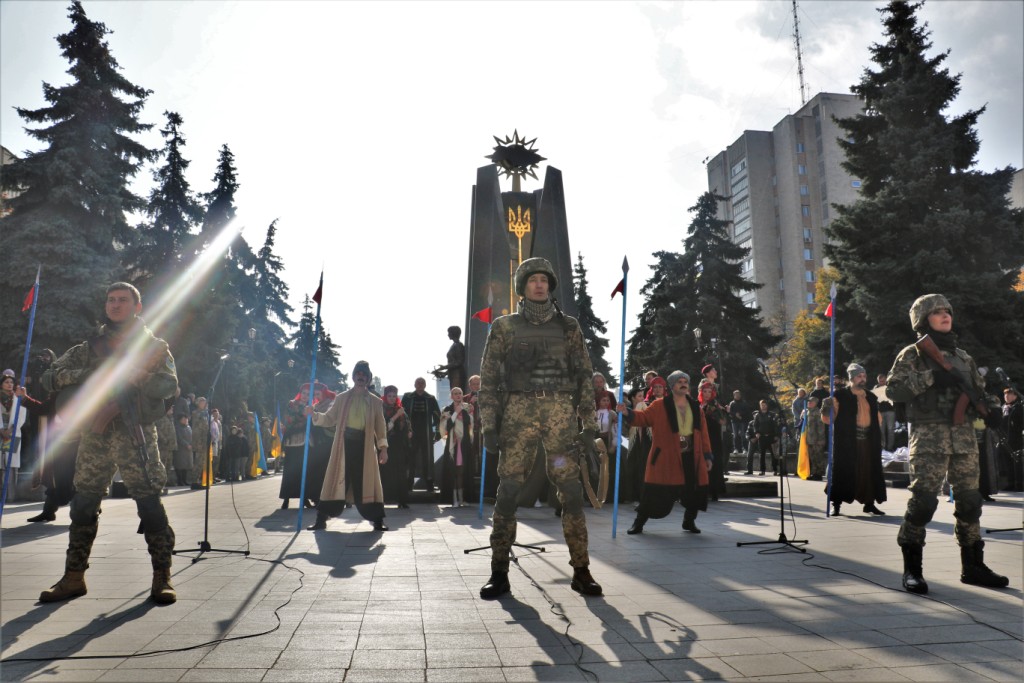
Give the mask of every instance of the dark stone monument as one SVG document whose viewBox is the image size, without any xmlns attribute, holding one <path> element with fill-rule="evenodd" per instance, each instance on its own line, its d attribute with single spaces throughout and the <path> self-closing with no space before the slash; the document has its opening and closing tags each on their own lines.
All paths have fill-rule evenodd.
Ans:
<svg viewBox="0 0 1024 683">
<path fill-rule="evenodd" d="M 514 271 L 524 259 L 537 256 L 547 258 L 552 264 L 559 279 L 554 295 L 565 314 L 577 316 L 573 289 L 571 253 L 569 247 L 564 192 L 560 171 L 549 165 L 545 171 L 543 188 L 528 193 L 520 190 L 523 175 L 538 179 L 535 170 L 538 163 L 545 160 L 533 147 L 536 140 L 521 138 L 516 131 L 512 137 L 494 138 L 497 144 L 489 158 L 494 163 L 477 169 L 476 183 L 473 187 L 465 333 L 468 373 L 478 375 L 489 324 L 473 316 L 490 306 L 493 318 L 515 312 L 517 308 L 513 279 Z M 513 180 L 512 192 L 500 192 L 499 173 Z"/>
</svg>

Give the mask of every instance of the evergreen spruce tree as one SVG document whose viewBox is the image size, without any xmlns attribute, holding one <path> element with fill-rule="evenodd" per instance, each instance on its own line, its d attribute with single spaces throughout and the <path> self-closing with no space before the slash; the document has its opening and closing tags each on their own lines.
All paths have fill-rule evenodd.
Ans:
<svg viewBox="0 0 1024 683">
<path fill-rule="evenodd" d="M 582 253 L 578 253 L 578 260 L 574 268 L 573 287 L 578 314 L 578 320 L 588 351 L 595 372 L 600 372 L 606 379 L 609 387 L 618 387 L 618 377 L 614 375 L 605 355 L 609 342 L 607 338 L 602 336 L 607 333 L 607 327 L 605 322 L 596 317 L 593 311 L 593 303 L 588 291 L 587 271 L 583 262 Z"/>
<path fill-rule="evenodd" d="M 653 369 L 663 375 L 677 369 L 689 372 L 694 387 L 699 379 L 699 371 L 706 362 L 715 362 L 724 381 L 723 393 L 741 388 L 748 396 L 763 395 L 767 387 L 758 369 L 756 358 L 767 356 L 767 350 L 781 340 L 760 321 L 759 311 L 745 306 L 740 295 L 762 287 L 742 277 L 740 263 L 750 250 L 731 243 L 726 232 L 727 222 L 716 218 L 717 202 L 723 199 L 707 191 L 689 211 L 695 215 L 689 227 L 682 255 L 657 251 L 658 264 L 652 277 L 644 286 L 646 323 L 640 340 L 635 346 L 634 370 Z M 701 345 L 707 345 L 712 338 L 718 339 L 716 350 L 696 349 L 695 328 L 702 329 Z"/>
<path fill-rule="evenodd" d="M 202 224 L 201 233 L 203 241 L 207 243 L 216 237 L 218 233 L 234 219 L 236 212 L 234 197 L 239 187 L 234 160 L 234 156 L 227 144 L 223 144 L 219 153 L 217 167 L 213 180 L 215 186 L 213 190 L 203 195 L 206 204 L 206 214 Z"/>
<path fill-rule="evenodd" d="M 296 359 L 296 375 L 305 378 L 303 382 L 307 381 L 311 370 L 312 352 L 316 318 L 312 300 L 306 295 L 303 304 L 303 311 L 300 317 L 297 330 L 289 339 L 293 344 L 293 354 Z M 334 343 L 321 321 L 319 344 L 317 351 L 317 379 L 331 386 L 347 388 L 347 374 L 340 371 L 340 346 Z"/>
<path fill-rule="evenodd" d="M 127 258 L 134 275 L 133 280 L 145 293 L 147 284 L 153 280 L 162 281 L 179 272 L 185 250 L 191 239 L 192 230 L 203 219 L 203 210 L 184 176 L 191 162 L 182 155 L 186 141 L 181 129 L 184 120 L 177 112 L 164 112 L 168 124 L 160 132 L 166 141 L 163 149 L 164 165 L 154 170 L 153 175 L 156 185 L 151 192 L 146 212 L 148 219 L 140 228 L 139 239 Z"/>
<path fill-rule="evenodd" d="M 975 125 L 985 107 L 948 118 L 945 112 L 960 92 L 960 75 L 951 75 L 943 65 L 949 51 L 928 57 L 931 46 L 927 25 L 919 25 L 916 14 L 922 3 L 891 2 L 882 11 L 885 42 L 870 47 L 876 70 L 867 69 L 852 91 L 864 99 L 864 113 L 837 122 L 849 136 L 839 142 L 846 154 L 845 168 L 862 183 L 861 199 L 849 206 L 833 205 L 839 216 L 828 228 L 827 256 L 839 272 L 837 314 L 838 338 L 849 353 L 873 372 L 888 370 L 897 352 L 912 339 L 907 310 L 916 297 L 933 291 L 945 294 L 954 308 L 954 332 L 980 365 L 1003 365 L 1018 377 L 1024 368 L 1024 296 L 1012 288 L 1024 261 L 1024 222 L 1021 211 L 1010 209 L 1007 197 L 1013 168 L 986 173 L 972 169 L 979 146 Z"/>
<path fill-rule="evenodd" d="M 40 124 L 26 132 L 47 146 L 3 168 L 2 188 L 21 193 L 10 201 L 11 214 L 0 220 L 6 263 L 0 271 L 0 286 L 9 296 L 0 297 L 0 316 L 8 323 L 0 328 L 0 348 L 7 354 L 24 343 L 25 326 L 18 324 L 22 299 L 34 280 L 38 264 L 42 264 L 41 291 L 35 330 L 37 343 L 62 351 L 88 334 L 102 315 L 102 299 L 107 283 L 123 277 L 117 252 L 133 243 L 134 234 L 125 213 L 144 209 L 144 201 L 129 190 L 129 181 L 153 152 L 129 136 L 151 128 L 137 119 L 150 92 L 126 80 L 104 37 L 110 32 L 104 24 L 90 20 L 77 0 L 69 8 L 72 30 L 57 37 L 62 56 L 68 60 L 71 83 L 58 87 L 43 82 L 43 94 L 48 105 L 38 109 L 16 108 L 19 115 L 30 124 Z"/>
</svg>

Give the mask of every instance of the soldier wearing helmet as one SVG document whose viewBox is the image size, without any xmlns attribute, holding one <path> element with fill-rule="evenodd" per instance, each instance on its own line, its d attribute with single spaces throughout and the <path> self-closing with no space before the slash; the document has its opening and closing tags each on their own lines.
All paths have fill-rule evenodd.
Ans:
<svg viewBox="0 0 1024 683">
<path fill-rule="evenodd" d="M 578 322 L 561 311 L 551 293 L 557 286 L 557 277 L 549 261 L 533 257 L 522 262 L 515 273 L 515 290 L 521 298 L 517 312 L 494 320 L 487 338 L 481 364 L 480 413 L 484 445 L 490 455 L 498 454 L 499 483 L 493 516 L 491 577 L 479 592 L 484 599 L 493 599 L 510 591 L 508 576 L 510 548 L 516 537 L 516 499 L 539 451 L 543 452 L 548 477 L 556 487 L 562 508 L 562 526 L 574 572 L 570 587 L 584 595 L 600 595 L 602 591 L 589 572 L 588 540 L 579 463 L 571 452 L 574 440 L 580 438 L 585 446 L 593 447 L 598 432 L 591 380 L 593 370 Z M 578 419 L 582 424 L 583 432 L 577 436 Z"/>
<path fill-rule="evenodd" d="M 926 526 L 937 508 L 937 495 L 943 479 L 947 476 L 955 496 L 955 534 L 961 553 L 963 583 L 999 588 L 1008 586 L 1008 579 L 995 573 L 984 564 L 980 524 L 983 500 L 979 490 L 979 453 L 971 419 L 957 425 L 953 421 L 954 406 L 962 391 L 954 374 L 910 344 L 900 352 L 886 379 L 886 396 L 895 403 L 904 402 L 911 428 L 910 453 L 911 496 L 897 539 L 904 558 L 903 586 L 910 592 L 923 594 L 928 592 L 922 568 Z M 980 395 L 984 395 L 984 382 L 973 359 L 957 345 L 957 336 L 952 332 L 953 308 L 942 294 L 927 294 L 916 299 L 910 309 L 911 325 L 916 333 L 930 336 L 947 362 L 971 382 Z M 988 423 L 997 416 L 997 401 L 989 411 Z"/>
</svg>

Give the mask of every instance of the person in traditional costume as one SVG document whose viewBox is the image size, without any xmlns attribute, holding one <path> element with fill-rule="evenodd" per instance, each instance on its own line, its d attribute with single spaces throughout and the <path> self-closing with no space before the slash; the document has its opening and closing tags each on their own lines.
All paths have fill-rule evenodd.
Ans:
<svg viewBox="0 0 1024 683">
<path fill-rule="evenodd" d="M 312 415 L 313 424 L 320 427 L 336 429 L 326 473 L 317 508 L 317 518 L 309 530 L 326 530 L 328 518 L 340 515 L 347 504 L 354 504 L 362 517 L 373 523 L 375 532 L 389 531 L 385 523 L 384 499 L 379 466 L 388 462 L 387 426 L 384 417 L 382 400 L 368 391 L 373 376 L 367 361 L 357 361 L 352 373 L 353 388 L 337 395 L 330 409 L 324 413 L 317 413 L 309 405 L 303 410 L 306 416 Z"/>
</svg>

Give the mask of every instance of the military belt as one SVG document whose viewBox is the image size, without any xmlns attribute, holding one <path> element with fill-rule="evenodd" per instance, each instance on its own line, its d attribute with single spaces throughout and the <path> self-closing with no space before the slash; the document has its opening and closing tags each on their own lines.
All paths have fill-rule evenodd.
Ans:
<svg viewBox="0 0 1024 683">
<path fill-rule="evenodd" d="M 510 393 L 519 395 L 528 398 L 536 398 L 557 397 L 569 394 L 569 392 L 554 390 L 527 390 L 523 391 L 514 391 Z"/>
</svg>

